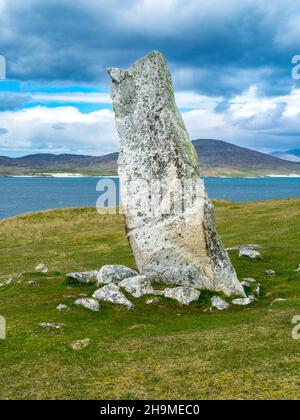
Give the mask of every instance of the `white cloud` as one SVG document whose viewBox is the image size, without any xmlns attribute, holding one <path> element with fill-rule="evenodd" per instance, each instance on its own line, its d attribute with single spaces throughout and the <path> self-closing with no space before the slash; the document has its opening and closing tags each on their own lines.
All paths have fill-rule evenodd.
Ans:
<svg viewBox="0 0 300 420">
<path fill-rule="evenodd" d="M 253 86 L 242 94 L 237 96 L 226 102 L 223 97 L 211 97 L 187 91 L 176 92 L 177 105 L 182 109 L 182 115 L 192 139 L 203 138 L 211 138 L 225 140 L 239 145 L 256 149 L 259 145 L 260 150 L 288 149 L 299 145 L 300 131 L 300 89 L 295 89 L 288 95 L 268 98 L 261 95 L 256 86 Z M 2 155 L 6 151 L 17 154 L 40 152 L 65 153 L 76 153 L 100 155 L 116 151 L 118 144 L 113 111 L 105 109 L 85 114 L 73 106 L 62 106 L 54 108 L 40 106 L 17 111 L 6 111 L 0 113 L 0 125 L 2 132 L 0 139 L 0 147 Z M 71 96 L 74 101 L 90 102 L 90 94 L 86 96 L 77 93 Z M 104 94 L 99 97 L 97 93 L 93 97 L 96 103 L 99 100 L 108 101 Z M 70 95 L 65 93 L 61 98 L 61 102 L 69 101 Z M 225 107 L 217 111 L 218 106 L 225 102 Z"/>
</svg>

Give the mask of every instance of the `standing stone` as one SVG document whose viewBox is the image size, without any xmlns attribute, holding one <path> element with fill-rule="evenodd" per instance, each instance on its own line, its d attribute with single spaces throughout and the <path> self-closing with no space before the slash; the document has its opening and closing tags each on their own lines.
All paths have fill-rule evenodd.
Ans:
<svg viewBox="0 0 300 420">
<path fill-rule="evenodd" d="M 238 280 L 233 267 L 215 229 L 214 209 L 206 194 L 203 183 L 200 178 L 200 169 L 197 156 L 175 102 L 171 77 L 163 57 L 159 52 L 152 52 L 134 64 L 127 70 L 113 68 L 107 69 L 112 81 L 112 97 L 120 143 L 119 170 L 122 206 L 125 216 L 127 234 L 140 273 L 148 275 L 165 284 L 189 286 L 221 292 L 227 295 L 244 295 L 244 291 Z"/>
</svg>

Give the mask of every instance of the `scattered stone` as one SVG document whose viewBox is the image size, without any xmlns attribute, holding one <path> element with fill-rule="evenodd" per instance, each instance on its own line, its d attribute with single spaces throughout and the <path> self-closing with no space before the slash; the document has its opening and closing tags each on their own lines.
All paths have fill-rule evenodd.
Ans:
<svg viewBox="0 0 300 420">
<path fill-rule="evenodd" d="M 77 340 L 71 343 L 70 347 L 75 351 L 79 351 L 85 348 L 89 345 L 91 340 L 89 339 L 84 339 L 80 340 Z"/>
<path fill-rule="evenodd" d="M 250 287 L 250 283 L 246 281 L 242 281 L 241 284 L 243 287 Z"/>
<path fill-rule="evenodd" d="M 276 273 L 274 270 L 267 270 L 266 269 L 265 274 L 269 276 L 273 276 L 277 274 Z"/>
<path fill-rule="evenodd" d="M 78 281 L 80 283 L 86 284 L 95 283 L 97 282 L 97 279 L 98 271 L 89 271 L 85 272 L 80 272 L 68 273 L 66 278 Z"/>
<path fill-rule="evenodd" d="M 257 259 L 261 258 L 261 253 L 257 251 L 249 249 L 241 249 L 239 253 L 239 257 L 244 257 L 242 256 L 248 257 L 252 259 Z"/>
<path fill-rule="evenodd" d="M 145 276 L 139 275 L 137 276 L 126 279 L 119 283 L 119 287 L 123 288 L 129 293 L 136 298 L 138 298 L 144 295 L 152 294 L 154 293 L 154 289 L 152 288 L 151 281 Z"/>
<path fill-rule="evenodd" d="M 183 305 L 188 305 L 192 302 L 198 300 L 200 296 L 200 292 L 194 288 L 182 286 L 181 287 L 169 288 L 165 289 L 164 294 L 165 297 L 171 298 L 176 300 Z"/>
<path fill-rule="evenodd" d="M 49 269 L 44 263 L 40 263 L 42 264 L 38 264 L 35 268 L 35 270 L 43 273 L 48 273 Z"/>
<path fill-rule="evenodd" d="M 270 307 L 272 307 L 274 303 L 279 302 L 287 301 L 287 299 L 280 298 L 276 298 L 278 299 L 273 300 L 270 305 Z"/>
<path fill-rule="evenodd" d="M 63 328 L 63 325 L 62 324 L 54 323 L 39 323 L 38 325 L 43 328 L 54 329 L 58 330 Z"/>
<path fill-rule="evenodd" d="M 154 297 L 156 298 L 153 298 L 146 300 L 146 304 L 148 305 L 152 304 L 156 304 L 160 302 L 162 300 L 158 297 Z"/>
<path fill-rule="evenodd" d="M 213 205 L 207 196 L 203 182 L 200 177 L 200 168 L 197 155 L 176 105 L 171 77 L 163 56 L 155 50 L 138 61 L 127 70 L 112 68 L 108 69 L 112 84 L 112 100 L 121 144 L 118 170 L 120 179 L 121 199 L 124 211 L 127 234 L 140 273 L 144 275 L 152 274 L 162 283 L 168 285 L 178 285 L 202 289 L 223 291 L 227 295 L 246 295 L 237 278 L 235 271 L 216 231 Z M 170 198 L 170 206 L 161 199 L 162 195 Z M 151 206 L 147 199 L 151 195 Z"/>
<path fill-rule="evenodd" d="M 33 280 L 29 280 L 31 281 L 26 282 L 27 285 L 34 286 L 39 286 L 39 283 Z"/>
<path fill-rule="evenodd" d="M 252 250 L 259 249 L 263 248 L 263 246 L 256 244 L 248 244 L 244 245 L 240 245 L 231 247 L 230 248 L 226 248 L 226 251 L 239 250 Z"/>
<path fill-rule="evenodd" d="M 92 296 L 96 299 L 107 301 L 112 303 L 117 304 L 123 305 L 129 308 L 131 308 L 134 306 L 120 291 L 118 286 L 113 283 L 111 283 L 97 290 Z"/>
<path fill-rule="evenodd" d="M 300 272 L 300 263 L 295 271 L 297 272 Z"/>
<path fill-rule="evenodd" d="M 98 285 L 114 283 L 118 283 L 127 278 L 128 278 L 139 275 L 137 274 L 139 273 L 132 269 L 125 266 L 119 265 L 106 265 L 101 268 L 97 275 L 97 283 Z"/>
<path fill-rule="evenodd" d="M 233 299 L 232 304 L 236 305 L 245 306 L 246 306 L 256 301 L 256 298 L 254 296 L 250 296 L 246 298 Z"/>
<path fill-rule="evenodd" d="M 67 305 L 61 304 L 60 304 L 55 308 L 59 311 L 67 311 L 69 309 Z"/>
<path fill-rule="evenodd" d="M 257 283 L 257 280 L 253 278 L 243 278 L 243 282 L 244 281 L 248 283 Z"/>
<path fill-rule="evenodd" d="M 75 301 L 75 304 L 81 306 L 85 307 L 85 308 L 95 312 L 99 312 L 100 308 L 99 302 L 97 300 L 88 298 L 83 298 Z"/>
<path fill-rule="evenodd" d="M 221 298 L 217 296 L 215 296 L 211 299 L 212 307 L 213 307 L 221 311 L 228 309 L 230 305 L 225 301 Z"/>
</svg>

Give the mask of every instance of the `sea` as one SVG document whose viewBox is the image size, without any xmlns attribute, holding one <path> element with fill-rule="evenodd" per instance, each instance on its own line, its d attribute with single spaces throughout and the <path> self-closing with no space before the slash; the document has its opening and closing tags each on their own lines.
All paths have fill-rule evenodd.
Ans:
<svg viewBox="0 0 300 420">
<path fill-rule="evenodd" d="M 60 178 L 0 177 L 0 219 L 6 218 L 18 215 L 43 210 L 87 206 L 95 206 L 100 194 L 97 190 L 97 185 L 99 178 L 92 177 L 70 178 Z M 234 202 L 244 202 L 287 198 L 300 197 L 300 178 L 273 178 L 205 178 L 204 181 L 210 198 L 215 199 L 222 199 Z M 118 178 L 112 178 L 112 180 L 118 187 Z"/>
</svg>

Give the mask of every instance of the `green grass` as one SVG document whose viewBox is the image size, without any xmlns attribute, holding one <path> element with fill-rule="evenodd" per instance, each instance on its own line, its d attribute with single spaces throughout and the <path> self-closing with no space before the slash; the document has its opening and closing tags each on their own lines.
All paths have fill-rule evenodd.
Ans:
<svg viewBox="0 0 300 420">
<path fill-rule="evenodd" d="M 237 251 L 229 253 L 240 278 L 254 276 L 262 285 L 263 294 L 257 303 L 245 308 L 233 307 L 227 312 L 209 312 L 209 294 L 204 293 L 201 299 L 189 307 L 181 307 L 172 301 L 166 299 L 155 305 L 144 305 L 145 298 L 134 300 L 135 308 L 131 311 L 102 302 L 100 313 L 93 313 L 74 306 L 75 298 L 82 294 L 91 295 L 95 287 L 66 284 L 65 274 L 70 271 L 97 269 L 103 264 L 114 263 L 136 267 L 124 233 L 122 216 L 99 216 L 93 208 L 62 210 L 37 213 L 0 221 L 0 283 L 12 276 L 16 277 L 14 284 L 0 288 L 0 313 L 7 318 L 7 340 L 0 342 L 0 399 L 103 399 L 107 398 L 134 399 L 187 399 L 261 399 L 265 398 L 296 399 L 300 398 L 299 359 L 300 341 L 292 340 L 291 318 L 300 312 L 300 275 L 294 271 L 300 261 L 300 199 L 240 204 L 224 202 L 216 202 L 218 229 L 226 246 L 248 243 L 257 243 L 264 246 L 262 260 L 255 262 L 245 259 L 239 259 Z M 53 333 L 38 328 L 38 322 L 56 322 L 65 324 L 63 330 Z M 71 350 L 70 343 L 76 339 L 91 338 L 91 345 L 78 352 Z M 40 262 L 47 263 L 51 271 L 47 274 L 36 274 L 33 268 Z M 60 313 L 55 309 L 60 302 L 70 306 L 70 312 Z M 279 297 L 289 299 L 274 305 L 271 313 L 269 306 L 272 300 Z M 276 277 L 267 277 L 263 272 L 269 268 L 277 271 Z M 37 280 L 39 287 L 27 286 L 27 280 Z M 18 284 L 17 275 L 22 273 L 22 283 Z"/>
</svg>

